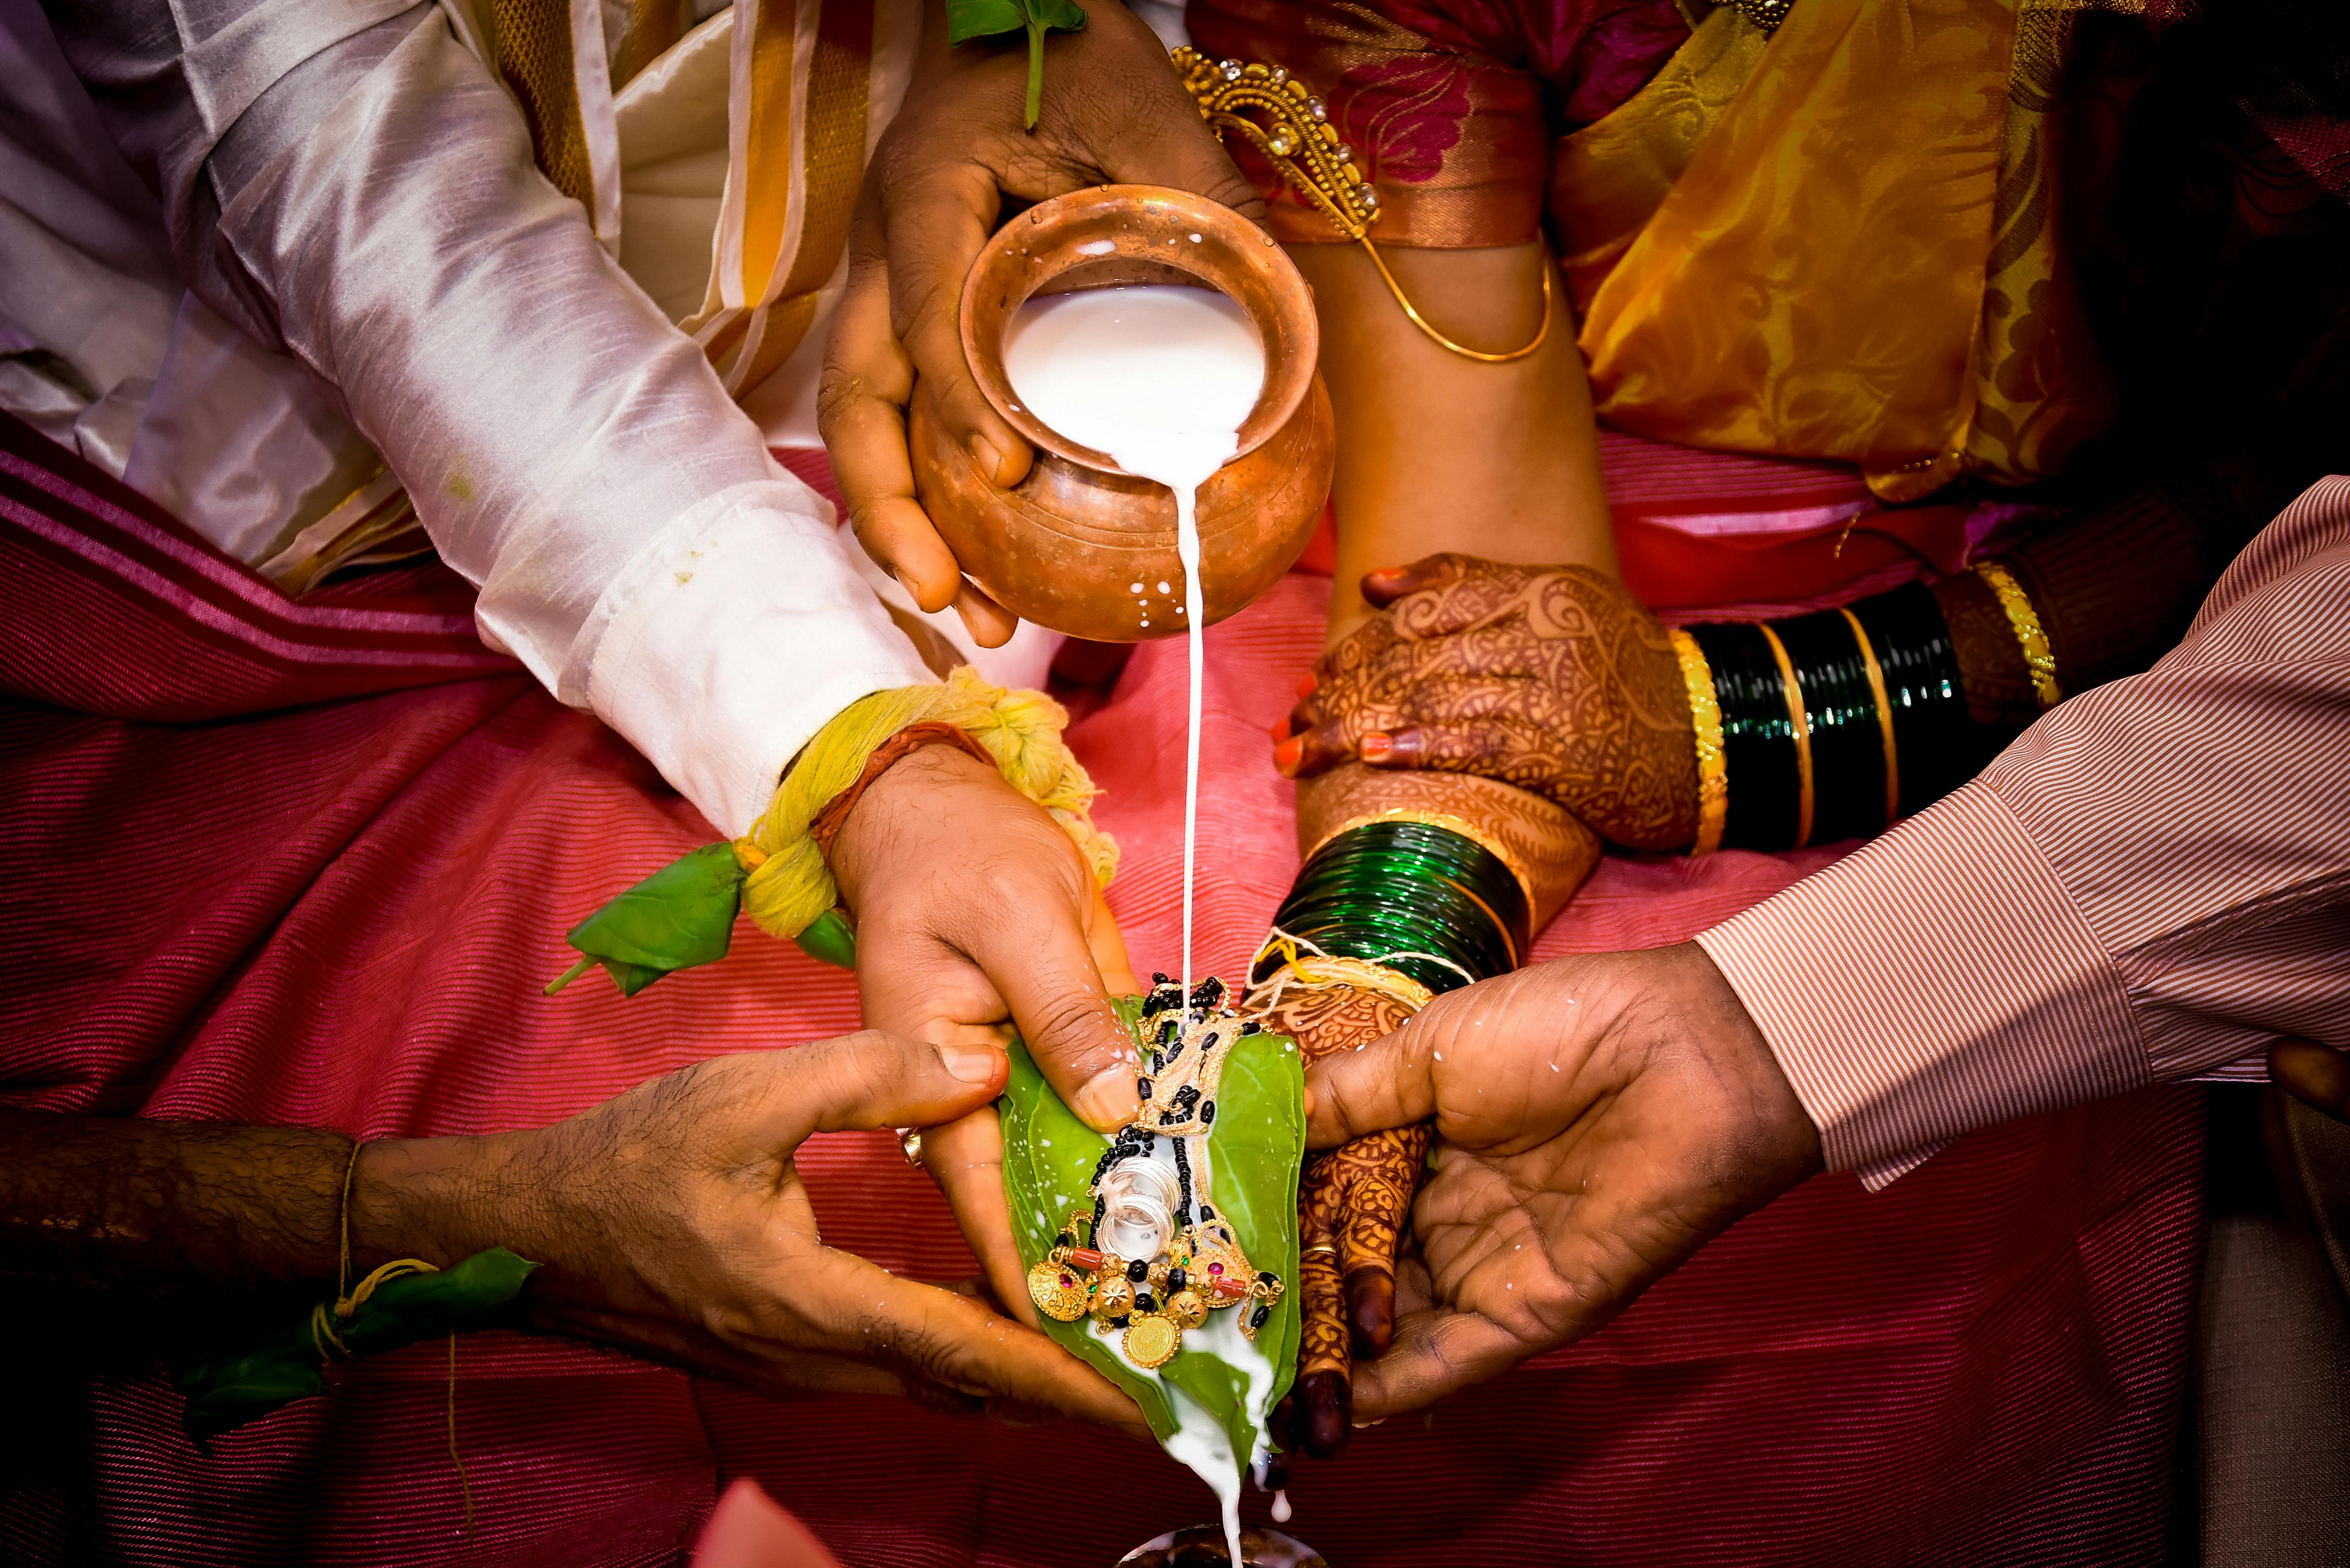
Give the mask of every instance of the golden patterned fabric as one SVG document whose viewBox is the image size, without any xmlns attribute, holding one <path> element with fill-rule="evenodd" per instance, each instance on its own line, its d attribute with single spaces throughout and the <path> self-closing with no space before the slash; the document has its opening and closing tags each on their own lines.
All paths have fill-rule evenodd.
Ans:
<svg viewBox="0 0 2350 1568">
<path fill-rule="evenodd" d="M 2095 186 L 2111 155 L 2106 80 L 2072 67 L 2074 30 L 2084 11 L 2135 9 L 2130 0 L 1804 0 L 1760 52 L 1752 79 L 1716 115 L 1678 181 L 1627 238 L 1634 202 L 1609 200 L 1624 182 L 1555 180 L 1552 207 L 1586 313 L 1583 341 L 1603 415 L 1621 427 L 1691 445 L 1854 461 L 1885 499 L 1916 500 L 1964 473 L 2017 484 L 2055 472 L 2074 448 L 2114 420 L 2115 396 L 2079 299 L 2065 219 L 2079 186 Z M 1707 105 L 1676 80 L 1683 67 L 1735 59 L 1707 30 L 1728 24 L 1719 12 L 1648 92 L 1562 147 L 1560 165 L 1584 170 L 1637 143 L 1660 163 L 1683 146 Z M 1835 245 L 1792 244 L 1793 235 L 1833 235 Z"/>
<path fill-rule="evenodd" d="M 1715 7 L 1660 66 L 1644 50 L 1654 19 L 1626 6 L 1440 0 L 1288 5 L 1271 0 L 1193 0 L 1191 17 L 1208 48 L 1289 67 L 1326 97 L 1344 137 L 1365 145 L 1383 201 L 1382 242 L 1442 247 L 1515 244 L 1534 238 L 1527 145 L 1534 129 L 1565 129 L 1544 151 L 1544 206 L 1585 327 L 1582 338 L 1602 417 L 1620 428 L 1700 447 L 1852 461 L 1887 499 L 1918 499 L 1965 472 L 2009 484 L 2045 476 L 2115 418 L 2115 398 L 2079 300 L 2068 218 L 2097 210 L 2115 149 L 2113 99 L 2128 90 L 2074 47 L 2084 14 L 2140 11 L 2145 0 L 1795 0 L 1769 32 L 1737 7 Z M 1274 196 L 1276 231 L 1292 243 L 1333 238 Z M 1572 108 L 1612 101 L 1612 106 L 1576 130 Z"/>
<path fill-rule="evenodd" d="M 1602 418 L 1635 432 L 1719 450 L 1846 459 L 1923 493 L 1954 471 L 1971 412 L 1973 343 L 1982 307 L 2014 23 L 2014 0 L 1804 0 L 1772 36 L 1760 63 L 1589 302 L 1582 339 Z"/>
<path fill-rule="evenodd" d="M 581 202 L 591 214 L 596 212 L 593 175 L 577 90 L 576 58 L 569 0 L 490 0 L 491 47 L 497 70 L 519 100 L 529 129 L 537 164 L 561 192 Z"/>
<path fill-rule="evenodd" d="M 1577 134 L 1559 139 L 1550 167 L 1548 202 L 1562 267 L 1578 310 L 1587 312 L 1593 296 L 1637 238 L 1762 58 L 1770 35 L 1726 5 L 1714 11 L 1649 83 L 1626 105 Z"/>
</svg>

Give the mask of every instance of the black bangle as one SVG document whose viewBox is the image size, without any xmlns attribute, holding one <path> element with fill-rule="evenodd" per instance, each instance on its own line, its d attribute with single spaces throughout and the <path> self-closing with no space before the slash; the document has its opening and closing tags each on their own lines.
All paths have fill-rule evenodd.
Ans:
<svg viewBox="0 0 2350 1568">
<path fill-rule="evenodd" d="M 1815 793 L 1811 844 L 1831 843 L 1878 831 L 1886 826 L 1884 730 L 1864 654 L 1850 622 L 1840 611 L 1831 610 L 1772 622 L 1794 668 L 1807 721 Z"/>
<path fill-rule="evenodd" d="M 1779 665 L 1761 628 L 1747 623 L 1712 623 L 1685 627 L 1707 659 L 1721 714 L 1727 800 L 1722 843 L 1728 846 L 1778 851 L 1794 847 L 1797 840 L 1801 787 L 1795 737 Z"/>
<path fill-rule="evenodd" d="M 1919 811 L 1966 780 L 1979 743 L 1968 711 L 1954 646 L 1938 602 L 1925 587 L 1915 583 L 1858 601 L 1850 607 L 1873 644 L 1886 683 L 1899 760 L 1900 810 L 1905 815 Z"/>
</svg>

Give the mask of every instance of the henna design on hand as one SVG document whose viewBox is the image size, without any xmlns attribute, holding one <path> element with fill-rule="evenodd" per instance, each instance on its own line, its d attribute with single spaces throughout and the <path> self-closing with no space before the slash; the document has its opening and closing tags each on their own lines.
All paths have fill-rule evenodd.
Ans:
<svg viewBox="0 0 2350 1568">
<path fill-rule="evenodd" d="M 1697 827 L 1696 773 L 1686 687 L 1671 644 L 1656 618 L 1615 580 L 1586 566 L 1519 567 L 1453 554 L 1438 554 L 1407 566 L 1367 574 L 1363 592 L 1382 611 L 1324 656 L 1301 701 L 1279 732 L 1275 763 L 1293 777 L 1307 777 L 1350 759 L 1381 768 L 1458 771 L 1507 782 L 1556 802 L 1614 844 L 1659 851 L 1688 846 Z"/>
<path fill-rule="evenodd" d="M 1432 1137 L 1425 1125 L 1376 1133 L 1315 1157 L 1305 1166 L 1299 1187 L 1302 1327 L 1298 1386 L 1301 1447 L 1316 1458 L 1329 1458 L 1344 1448 L 1350 1434 L 1352 1359 L 1385 1351 L 1392 1332 L 1395 1253 Z M 1375 992 L 1342 987 L 1285 993 L 1264 1016 L 1266 1027 L 1295 1037 L 1305 1063 L 1361 1048 L 1398 1028 L 1410 1013 L 1401 1002 Z"/>
</svg>

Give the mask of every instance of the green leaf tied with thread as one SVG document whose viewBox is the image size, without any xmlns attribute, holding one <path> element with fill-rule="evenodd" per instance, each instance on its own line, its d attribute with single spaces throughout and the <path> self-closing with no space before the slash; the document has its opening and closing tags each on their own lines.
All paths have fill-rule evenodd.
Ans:
<svg viewBox="0 0 2350 1568">
<path fill-rule="evenodd" d="M 740 907 L 744 873 L 731 844 L 723 841 L 695 849 L 612 899 L 567 934 L 567 943 L 586 956 L 545 988 L 545 995 L 555 995 L 590 967 L 601 963 L 625 996 L 632 996 L 673 971 L 714 961 L 726 955 Z M 853 970 L 855 963 L 855 933 L 837 909 L 827 911 L 795 939 L 804 951 L 822 961 Z"/>
<path fill-rule="evenodd" d="M 1025 127 L 1033 130 L 1040 117 L 1044 37 L 1048 30 L 1079 31 L 1087 25 L 1087 14 L 1071 0 L 947 0 L 951 43 L 960 45 L 972 39 L 1025 30 L 1029 46 L 1029 71 L 1025 102 Z"/>
<path fill-rule="evenodd" d="M 499 1246 L 472 1255 L 446 1270 L 405 1274 L 390 1279 L 367 1294 L 349 1319 L 336 1321 L 335 1334 L 344 1356 L 373 1355 L 481 1325 L 485 1317 L 514 1302 L 538 1264 Z M 262 1417 L 288 1403 L 325 1391 L 324 1352 L 311 1316 L 305 1316 L 241 1355 L 214 1356 L 177 1376 L 176 1385 L 186 1398 L 182 1424 L 192 1439 L 203 1440 Z"/>
</svg>

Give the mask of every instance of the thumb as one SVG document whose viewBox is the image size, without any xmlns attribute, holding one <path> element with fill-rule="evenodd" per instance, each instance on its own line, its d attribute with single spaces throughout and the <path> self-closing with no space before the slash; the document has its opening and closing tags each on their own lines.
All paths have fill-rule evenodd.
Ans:
<svg viewBox="0 0 2350 1568">
<path fill-rule="evenodd" d="M 1433 554 L 1404 566 L 1376 568 L 1363 575 L 1359 587 L 1365 600 L 1375 608 L 1384 608 L 1409 595 L 1451 585 L 1466 575 L 1466 558 L 1453 552 Z"/>
<path fill-rule="evenodd" d="M 991 1044 L 964 1044 L 936 1045 L 875 1030 L 866 1031 L 770 1054 L 777 1067 L 766 1098 L 769 1138 L 780 1147 L 794 1147 L 814 1133 L 939 1124 L 962 1116 L 993 1101 L 1008 1078 L 1008 1060 L 1003 1050 Z"/>
<path fill-rule="evenodd" d="M 1030 906 L 1035 919 L 993 920 L 971 955 L 996 985 L 1040 1071 L 1068 1106 L 1095 1129 L 1108 1133 L 1126 1124 L 1137 1111 L 1139 1055 L 1131 1032 L 1111 1005 L 1096 957 L 1075 911 L 1056 899 Z"/>
<path fill-rule="evenodd" d="M 1353 1052 L 1340 1052 L 1317 1062 L 1307 1071 L 1309 1146 L 1328 1148 L 1379 1131 L 1413 1125 L 1435 1114 L 1437 1099 L 1426 1029 L 1419 1014 L 1395 1032 Z"/>
</svg>

